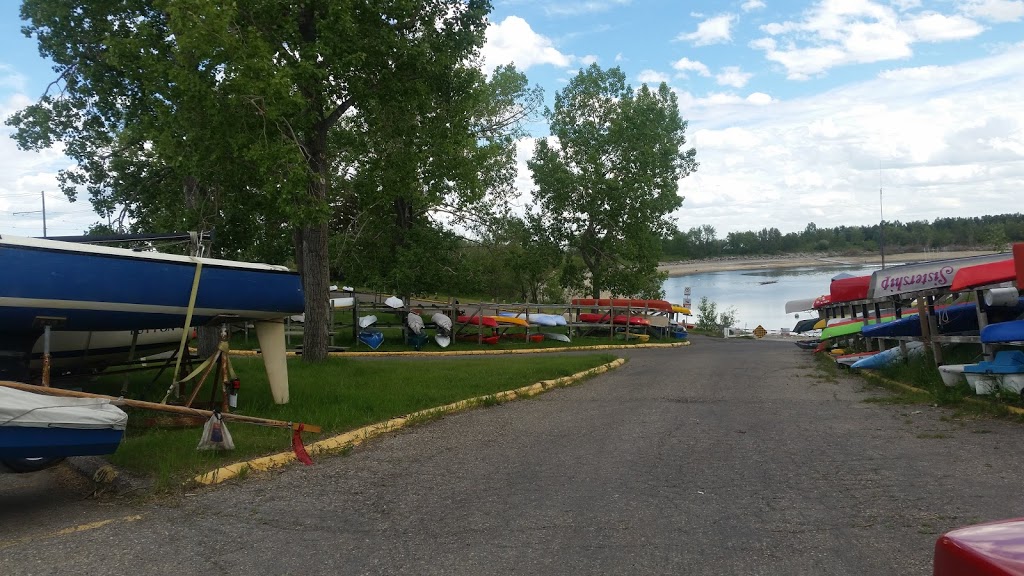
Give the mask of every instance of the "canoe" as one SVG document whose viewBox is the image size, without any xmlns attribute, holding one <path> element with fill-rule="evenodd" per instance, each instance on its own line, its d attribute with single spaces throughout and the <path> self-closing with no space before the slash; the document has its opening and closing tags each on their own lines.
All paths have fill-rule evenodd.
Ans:
<svg viewBox="0 0 1024 576">
<path fill-rule="evenodd" d="M 500 337 L 496 335 L 486 335 L 480 340 L 482 344 L 494 345 L 498 344 Z M 478 336 L 474 334 L 461 334 L 456 337 L 461 341 L 475 343 L 478 341 Z"/>
<path fill-rule="evenodd" d="M 561 319 L 564 323 L 564 318 L 558 315 L 544 314 L 533 314 L 510 312 L 505 311 L 499 312 L 499 316 L 511 318 L 521 318 L 526 320 L 530 323 L 541 326 L 558 326 L 558 319 Z"/>
<path fill-rule="evenodd" d="M 359 332 L 357 337 L 359 341 L 365 344 L 375 351 L 382 343 L 384 338 L 383 334 L 378 330 L 372 329 L 364 329 Z"/>
<path fill-rule="evenodd" d="M 692 314 L 690 308 L 678 305 L 672 304 L 672 312 L 688 316 Z"/>
<path fill-rule="evenodd" d="M 830 303 L 837 303 L 863 300 L 867 298 L 871 278 L 870 274 L 865 276 L 838 278 L 832 280 L 830 284 Z"/>
<path fill-rule="evenodd" d="M 607 308 L 611 307 L 620 308 L 645 308 L 672 312 L 672 304 L 664 300 L 628 299 L 623 298 L 609 299 L 580 298 L 571 300 L 572 305 L 585 307 L 589 306 Z"/>
<path fill-rule="evenodd" d="M 425 325 L 421 315 L 414 313 L 409 313 L 406 319 L 406 323 L 410 330 L 416 335 L 420 335 L 424 329 Z"/>
<path fill-rule="evenodd" d="M 0 459 L 45 458 L 111 454 L 115 452 L 123 437 L 128 418 L 127 414 L 106 399 L 55 397 L 0 386 Z"/>
<path fill-rule="evenodd" d="M 64 331 L 53 331 L 50 337 L 51 368 L 62 371 L 89 371 L 127 362 L 132 348 L 133 335 L 130 331 L 92 332 Z M 177 349 L 183 333 L 181 328 L 170 329 L 142 330 L 135 339 L 134 360 Z M 36 341 L 32 351 L 30 369 L 31 373 L 37 373 L 41 370 L 43 351 L 43 336 Z"/>
<path fill-rule="evenodd" d="M 814 309 L 815 298 L 806 298 L 786 302 L 785 307 L 785 313 L 798 313 Z"/>
<path fill-rule="evenodd" d="M 795 333 L 801 333 L 810 331 L 815 329 L 814 327 L 817 323 L 819 319 L 817 318 L 812 318 L 799 321 L 794 327 L 792 331 Z"/>
<path fill-rule="evenodd" d="M 828 326 L 823 329 L 820 338 L 821 340 L 825 340 L 838 337 L 859 334 L 865 325 L 864 319 L 844 319 L 846 320 Z M 896 317 L 892 314 L 882 316 L 881 323 L 887 323 L 893 321 Z M 874 325 L 875 321 L 872 318 L 869 325 Z"/>
<path fill-rule="evenodd" d="M 502 335 L 501 334 L 501 338 L 516 340 L 522 340 L 531 342 L 536 343 L 543 341 L 546 337 L 542 334 L 538 333 L 529 334 L 527 339 L 527 334 L 523 333 L 507 333 Z"/>
<path fill-rule="evenodd" d="M 377 322 L 377 317 L 374 315 L 367 315 L 359 318 L 358 323 L 359 328 L 367 328 L 371 326 Z"/>
<path fill-rule="evenodd" d="M 795 345 L 802 349 L 814 349 L 819 346 L 820 342 L 819 340 L 802 340 L 795 342 Z"/>
<path fill-rule="evenodd" d="M 993 285 L 1016 280 L 1016 274 L 1013 258 L 962 268 L 956 272 L 950 290 L 954 292 L 958 292 L 983 286 Z"/>
<path fill-rule="evenodd" d="M 903 355 L 900 347 L 895 347 L 857 361 L 850 367 L 854 369 L 877 369 L 882 368 L 903 358 Z M 908 342 L 906 345 L 908 355 L 915 355 L 923 353 L 924 349 L 924 344 L 920 342 Z"/>
<path fill-rule="evenodd" d="M 835 363 L 845 366 L 851 366 L 859 360 L 872 356 L 878 353 L 877 351 L 873 351 L 869 352 L 864 352 L 840 355 L 835 357 Z"/>
<path fill-rule="evenodd" d="M 442 313 L 438 312 L 431 315 L 431 321 L 437 326 L 438 330 L 445 332 L 450 332 L 453 324 L 450 317 Z"/>
<path fill-rule="evenodd" d="M 529 327 L 529 323 L 526 319 L 514 317 L 499 316 L 493 317 L 492 315 L 491 319 L 498 325 Z"/>
<path fill-rule="evenodd" d="M 497 328 L 498 324 L 493 317 L 487 316 L 469 316 L 461 315 L 457 318 L 458 324 L 464 324 L 481 325 L 485 327 Z"/>
<path fill-rule="evenodd" d="M 612 319 L 609 314 L 581 313 L 578 316 L 578 320 L 583 323 L 604 324 L 613 323 L 619 325 L 625 325 L 646 326 L 650 324 L 647 319 L 637 316 L 617 315 Z"/>
<path fill-rule="evenodd" d="M 975 576 L 1001 576 L 1024 574 L 1024 558 L 1021 554 L 1021 543 L 1024 538 L 1024 519 L 1011 519 L 968 526 L 949 531 L 938 538 L 934 546 L 933 561 L 933 575 L 940 576 L 970 575 Z"/>
<path fill-rule="evenodd" d="M 648 334 L 640 334 L 632 333 L 620 332 L 615 334 L 616 339 L 631 341 L 635 341 L 641 343 L 645 343 L 649 341 L 650 337 Z"/>
<path fill-rule="evenodd" d="M 900 265 L 875 271 L 872 275 L 868 296 L 871 300 L 880 300 L 887 297 L 951 287 L 956 274 L 964 268 L 1001 261 L 1008 258 L 1010 254 L 994 254 L 988 255 Z"/>
<path fill-rule="evenodd" d="M 818 330 L 824 329 L 828 325 L 828 321 L 826 319 L 822 318 L 821 318 L 813 325 L 813 329 Z"/>
<path fill-rule="evenodd" d="M 567 343 L 571 341 L 570 337 L 564 334 L 556 333 L 550 333 L 546 332 L 541 334 L 547 339 L 548 339 Z"/>
<path fill-rule="evenodd" d="M 1011 321 L 991 324 L 982 329 L 980 334 L 982 343 L 1003 343 L 1024 341 L 1024 320 Z"/>
<path fill-rule="evenodd" d="M 828 294 L 817 297 L 813 303 L 813 308 L 816 309 L 827 306 L 831 303 L 831 296 Z"/>
</svg>

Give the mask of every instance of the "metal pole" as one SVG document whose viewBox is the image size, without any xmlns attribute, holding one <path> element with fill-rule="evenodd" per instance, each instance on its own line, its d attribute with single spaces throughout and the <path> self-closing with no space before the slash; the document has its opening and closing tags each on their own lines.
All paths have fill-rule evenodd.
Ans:
<svg viewBox="0 0 1024 576">
<path fill-rule="evenodd" d="M 45 199 L 45 191 L 41 191 L 42 205 L 42 209 L 43 225 L 44 233 L 43 235 L 45 239 L 47 236 L 46 214 Z"/>
<path fill-rule="evenodd" d="M 880 204 L 880 241 L 881 263 L 882 270 L 885 266 L 884 237 L 884 223 L 883 200 L 883 192 L 881 178 L 881 164 L 879 161 L 879 180 L 880 186 L 879 190 Z"/>
</svg>

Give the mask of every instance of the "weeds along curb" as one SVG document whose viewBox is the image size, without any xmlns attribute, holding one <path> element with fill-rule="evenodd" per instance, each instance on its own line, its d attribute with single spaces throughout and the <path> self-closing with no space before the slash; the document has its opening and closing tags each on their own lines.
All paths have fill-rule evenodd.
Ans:
<svg viewBox="0 0 1024 576">
<path fill-rule="evenodd" d="M 532 354 L 634 349 L 650 349 L 683 347 L 692 345 L 690 341 L 681 342 L 585 346 L 529 349 L 468 350 L 462 351 L 383 351 L 379 352 L 375 351 L 330 352 L 327 356 L 335 358 L 386 357 L 403 357 L 407 356 L 422 357 L 471 356 L 522 354 Z M 252 350 L 232 350 L 229 355 L 237 357 L 251 357 L 260 356 L 259 352 Z M 288 352 L 287 357 L 298 357 L 296 353 Z"/>
<path fill-rule="evenodd" d="M 931 391 L 886 378 L 873 371 L 864 370 L 860 373 L 866 378 L 889 386 L 893 386 L 908 392 L 925 394 L 929 396 L 934 396 Z M 1004 409 L 1011 414 L 1020 416 L 1024 414 L 1024 408 L 1017 407 L 989 402 L 978 398 L 965 397 L 962 400 L 967 403 L 988 408 L 996 407 Z"/>
<path fill-rule="evenodd" d="M 483 405 L 488 405 L 536 395 L 552 389 L 569 385 L 586 378 L 607 372 L 623 365 L 626 359 L 620 358 L 609 363 L 568 376 L 539 382 L 521 388 L 468 399 L 442 406 L 423 410 L 401 417 L 370 425 L 306 445 L 307 452 L 312 456 L 323 455 L 343 451 L 358 445 L 367 440 L 385 433 Z M 265 471 L 282 466 L 296 460 L 294 452 L 284 452 L 228 465 L 197 476 L 185 484 L 213 485 L 221 483 L 252 471 Z"/>
</svg>

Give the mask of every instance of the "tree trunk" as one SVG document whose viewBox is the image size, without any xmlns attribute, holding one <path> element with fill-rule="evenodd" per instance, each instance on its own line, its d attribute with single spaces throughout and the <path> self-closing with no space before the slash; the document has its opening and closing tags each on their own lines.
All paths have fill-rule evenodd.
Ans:
<svg viewBox="0 0 1024 576">
<path fill-rule="evenodd" d="M 303 252 L 305 304 L 305 324 L 303 342 L 303 360 L 307 362 L 318 362 L 326 359 L 330 337 L 330 313 L 328 239 L 329 231 L 327 221 L 306 226 L 303 231 Z"/>
</svg>

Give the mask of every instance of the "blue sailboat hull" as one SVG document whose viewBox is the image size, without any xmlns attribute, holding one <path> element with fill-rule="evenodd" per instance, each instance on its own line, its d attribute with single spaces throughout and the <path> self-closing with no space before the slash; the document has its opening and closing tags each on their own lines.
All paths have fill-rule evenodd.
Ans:
<svg viewBox="0 0 1024 576">
<path fill-rule="evenodd" d="M 0 243 L 0 264 L 4 271 L 0 284 L 0 330 L 7 332 L 29 332 L 39 329 L 39 317 L 58 318 L 61 330 L 94 331 L 183 327 L 196 267 L 195 262 L 154 258 L 127 250 L 113 254 L 75 250 L 79 246 L 53 247 L 64 243 L 47 241 L 43 247 Z M 303 312 L 303 294 L 299 275 L 271 268 L 233 267 L 226 260 L 203 263 L 192 324 L 205 324 L 219 317 L 259 318 L 282 317 Z"/>
</svg>

